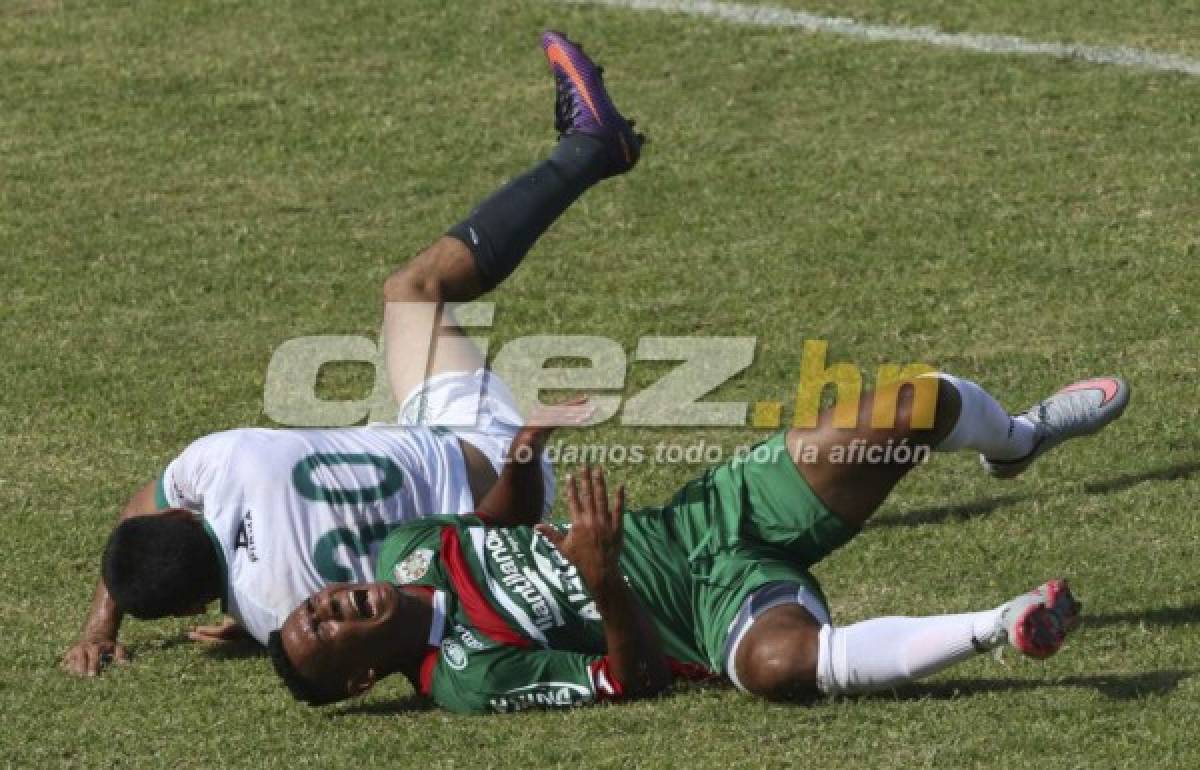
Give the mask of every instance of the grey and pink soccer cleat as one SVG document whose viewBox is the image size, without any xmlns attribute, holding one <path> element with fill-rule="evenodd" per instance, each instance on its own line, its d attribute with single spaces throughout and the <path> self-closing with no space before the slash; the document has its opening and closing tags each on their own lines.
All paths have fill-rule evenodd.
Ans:
<svg viewBox="0 0 1200 770">
<path fill-rule="evenodd" d="M 1073 596 L 1065 580 L 1054 579 L 1006 604 L 1001 611 L 1000 622 L 1010 644 L 1026 656 L 1042 659 L 1052 656 L 1061 648 L 1069 632 L 1078 627 L 1082 605 Z"/>
<path fill-rule="evenodd" d="M 989 474 L 996 478 L 1011 479 L 1024 472 L 1037 457 L 1068 439 L 1095 434 L 1122 414 L 1130 400 L 1131 388 L 1124 380 L 1114 377 L 1101 377 L 1081 381 L 1070 385 L 1032 407 L 1020 416 L 1033 423 L 1035 430 L 1035 442 L 1032 450 L 1023 457 L 1009 460 L 994 459 L 980 455 L 981 464 Z"/>
<path fill-rule="evenodd" d="M 613 176 L 630 170 L 638 161 L 644 137 L 633 130 L 633 122 L 625 119 L 613 103 L 603 83 L 602 70 L 584 53 L 583 48 L 559 32 L 548 31 L 542 34 L 542 48 L 556 79 L 555 126 L 560 135 L 582 134 L 596 138 L 607 147 L 611 163 L 605 176 Z"/>
</svg>

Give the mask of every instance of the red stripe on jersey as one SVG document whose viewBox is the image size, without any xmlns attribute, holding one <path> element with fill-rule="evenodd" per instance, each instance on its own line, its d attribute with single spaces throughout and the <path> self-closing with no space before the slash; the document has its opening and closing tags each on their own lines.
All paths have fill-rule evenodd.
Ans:
<svg viewBox="0 0 1200 770">
<path fill-rule="evenodd" d="M 610 667 L 610 659 L 607 655 L 589 664 L 590 673 L 594 688 L 595 697 L 599 701 L 620 699 L 624 693 L 624 685 L 612 675 Z"/>
<path fill-rule="evenodd" d="M 444 526 L 441 532 L 441 560 L 446 568 L 458 598 L 473 626 L 497 642 L 506 645 L 518 647 L 530 647 L 531 642 L 513 629 L 505 619 L 494 609 L 472 577 L 463 551 L 456 526 Z"/>
<path fill-rule="evenodd" d="M 419 670 L 419 690 L 421 694 L 427 696 L 431 695 L 432 687 L 433 672 L 437 662 L 439 649 L 438 647 L 429 647 L 421 663 Z"/>
<path fill-rule="evenodd" d="M 700 664 L 680 661 L 668 656 L 667 661 L 673 678 L 682 679 L 692 681 L 703 681 L 715 678 L 719 675 Z"/>
</svg>

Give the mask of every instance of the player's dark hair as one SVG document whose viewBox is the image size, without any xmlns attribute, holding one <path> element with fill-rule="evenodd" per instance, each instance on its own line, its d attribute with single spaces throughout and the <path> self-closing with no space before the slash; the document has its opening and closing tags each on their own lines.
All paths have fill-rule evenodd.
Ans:
<svg viewBox="0 0 1200 770">
<path fill-rule="evenodd" d="M 268 637 L 267 647 L 274 669 L 294 698 L 311 706 L 327 705 L 340 700 L 345 696 L 323 690 L 305 678 L 293 665 L 284 648 L 281 632 L 273 630 Z"/>
<path fill-rule="evenodd" d="M 103 554 L 102 575 L 108 591 L 121 610 L 139 619 L 154 619 L 178 613 L 212 599 L 222 592 L 222 579 L 219 557 L 210 538 L 195 518 L 159 514 L 133 517 L 122 521 L 110 535 Z"/>
</svg>

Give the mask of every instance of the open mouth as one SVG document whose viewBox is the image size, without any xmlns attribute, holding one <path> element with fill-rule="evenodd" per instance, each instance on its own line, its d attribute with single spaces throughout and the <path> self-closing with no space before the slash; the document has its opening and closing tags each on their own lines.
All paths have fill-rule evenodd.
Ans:
<svg viewBox="0 0 1200 770">
<path fill-rule="evenodd" d="M 361 618 L 370 618 L 374 616 L 374 609 L 367 589 L 356 589 L 350 592 L 351 601 L 357 614 Z"/>
</svg>

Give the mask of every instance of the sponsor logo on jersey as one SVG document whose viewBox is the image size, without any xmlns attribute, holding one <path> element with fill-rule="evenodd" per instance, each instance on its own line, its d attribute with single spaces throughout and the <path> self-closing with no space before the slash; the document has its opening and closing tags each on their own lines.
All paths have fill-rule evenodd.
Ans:
<svg viewBox="0 0 1200 770">
<path fill-rule="evenodd" d="M 568 605 L 586 620 L 600 621 L 601 617 L 583 583 L 582 578 L 575 566 L 560 553 L 555 546 L 540 533 L 535 531 L 532 541 L 532 555 L 539 572 L 548 584 L 565 594 Z"/>
<path fill-rule="evenodd" d="M 239 525 L 235 539 L 235 549 L 244 548 L 251 562 L 258 562 L 258 557 L 255 545 L 253 526 L 253 512 L 247 509 Z"/>
<path fill-rule="evenodd" d="M 489 704 L 494 711 L 504 713 L 539 707 L 567 707 L 592 701 L 592 692 L 585 686 L 569 682 L 546 682 L 513 689 L 503 695 L 490 699 Z"/>
<path fill-rule="evenodd" d="M 412 583 L 420 579 L 427 573 L 432 562 L 434 552 L 430 549 L 417 549 L 393 568 L 393 576 L 396 582 L 401 585 Z"/>
<path fill-rule="evenodd" d="M 460 639 L 465 646 L 475 650 L 482 650 L 486 649 L 486 645 L 476 637 L 472 631 L 461 624 L 456 623 L 454 627 L 454 632 Z"/>
<path fill-rule="evenodd" d="M 498 574 L 499 582 L 512 594 L 523 600 L 530 611 L 534 625 L 542 632 L 565 624 L 561 610 L 552 593 L 535 570 L 519 565 L 516 560 L 517 556 L 515 544 L 506 532 L 503 536 L 500 530 L 488 529 L 484 543 Z"/>
<path fill-rule="evenodd" d="M 448 638 L 443 640 L 441 648 L 443 658 L 450 668 L 461 671 L 467 667 L 467 653 L 463 646 L 453 639 Z"/>
</svg>

